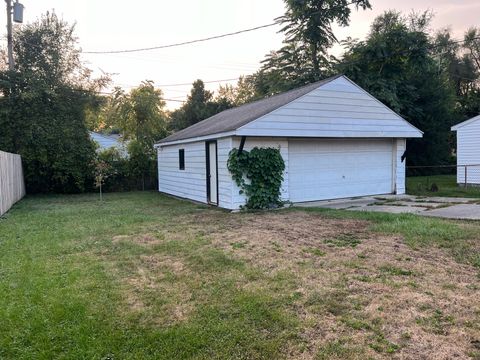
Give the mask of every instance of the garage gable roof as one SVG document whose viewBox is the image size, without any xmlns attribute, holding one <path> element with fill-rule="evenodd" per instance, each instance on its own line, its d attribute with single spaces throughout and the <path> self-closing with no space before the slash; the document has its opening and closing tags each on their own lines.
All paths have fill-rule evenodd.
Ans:
<svg viewBox="0 0 480 360">
<path fill-rule="evenodd" d="M 156 145 L 162 145 L 195 141 L 224 136 L 310 137 L 336 137 L 340 138 L 353 137 L 399 138 L 422 137 L 423 133 L 374 97 L 343 75 L 338 75 L 333 77 L 273 96 L 224 111 L 165 138 Z"/>
<path fill-rule="evenodd" d="M 175 133 L 159 141 L 158 144 L 174 141 L 216 134 L 226 132 L 233 131 L 250 122 L 300 97 L 325 84 L 341 76 L 340 74 L 332 77 L 279 94 L 226 110 Z"/>
<path fill-rule="evenodd" d="M 451 128 L 452 131 L 456 131 L 461 128 L 465 126 L 469 125 L 475 122 L 480 120 L 480 115 L 477 116 L 472 118 L 456 125 L 452 127 Z"/>
</svg>

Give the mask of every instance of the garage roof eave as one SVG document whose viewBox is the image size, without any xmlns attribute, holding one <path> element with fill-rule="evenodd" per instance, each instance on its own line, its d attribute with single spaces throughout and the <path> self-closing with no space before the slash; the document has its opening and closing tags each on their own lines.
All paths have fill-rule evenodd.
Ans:
<svg viewBox="0 0 480 360">
<path fill-rule="evenodd" d="M 461 128 L 477 121 L 480 121 L 480 115 L 479 115 L 456 125 L 451 127 L 451 129 L 452 131 L 456 131 Z"/>
<path fill-rule="evenodd" d="M 299 137 L 308 138 L 423 138 L 423 132 L 409 129 L 404 131 L 389 132 L 385 131 L 360 132 L 356 131 L 330 130 L 314 132 L 310 131 L 293 131 L 291 130 L 283 132 L 273 131 L 253 131 L 250 129 L 240 130 L 235 132 L 235 136 L 264 137 L 299 138 Z"/>
</svg>

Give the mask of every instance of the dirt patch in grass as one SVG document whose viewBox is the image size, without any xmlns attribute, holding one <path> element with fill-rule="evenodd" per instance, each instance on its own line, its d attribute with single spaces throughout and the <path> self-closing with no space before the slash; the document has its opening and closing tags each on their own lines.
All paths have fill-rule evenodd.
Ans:
<svg viewBox="0 0 480 360">
<path fill-rule="evenodd" d="M 392 356 L 411 359 L 432 358 L 438 359 L 469 358 L 475 354 L 475 345 L 480 338 L 480 313 L 478 268 L 456 262 L 444 249 L 431 248 L 415 250 L 406 245 L 401 236 L 386 236 L 371 232 L 367 221 L 324 218 L 320 215 L 294 211 L 286 212 L 230 215 L 221 228 L 215 227 L 215 221 L 203 220 L 210 224 L 209 232 L 215 246 L 260 268 L 272 278 L 287 271 L 296 278 L 278 291 L 290 291 L 298 298 L 292 306 L 304 325 L 300 332 L 302 347 L 292 346 L 289 356 L 295 358 L 322 357 L 325 351 L 332 357 L 349 358 L 349 349 L 362 349 L 362 357 L 388 358 Z M 357 358 L 358 352 L 353 351 L 350 358 Z M 264 286 L 257 282 L 250 286 Z"/>
</svg>

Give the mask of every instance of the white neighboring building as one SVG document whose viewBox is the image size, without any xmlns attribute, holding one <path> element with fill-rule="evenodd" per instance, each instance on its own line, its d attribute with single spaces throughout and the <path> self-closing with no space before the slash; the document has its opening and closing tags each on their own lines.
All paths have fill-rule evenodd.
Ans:
<svg viewBox="0 0 480 360">
<path fill-rule="evenodd" d="M 118 150 L 123 157 L 127 157 L 128 153 L 124 143 L 121 140 L 121 135 L 107 135 L 91 131 L 89 133 L 91 140 L 97 143 L 98 147 L 97 151 L 102 151 L 110 148 L 114 148 Z"/>
<path fill-rule="evenodd" d="M 241 195 L 227 168 L 228 155 L 231 149 L 241 147 L 242 141 L 247 151 L 255 147 L 273 147 L 279 149 L 286 165 L 282 187 L 282 201 L 300 202 L 380 194 L 403 194 L 405 190 L 405 162 L 401 159 L 406 149 L 406 138 L 422 138 L 421 132 L 345 76 L 336 76 L 331 78 L 261 100 L 224 111 L 165 138 L 155 145 L 158 153 L 159 191 L 165 193 L 229 209 L 237 209 L 245 203 L 245 197 Z"/>
<path fill-rule="evenodd" d="M 457 135 L 457 183 L 461 184 L 480 185 L 480 115 L 452 127 L 452 131 L 456 131 Z"/>
</svg>

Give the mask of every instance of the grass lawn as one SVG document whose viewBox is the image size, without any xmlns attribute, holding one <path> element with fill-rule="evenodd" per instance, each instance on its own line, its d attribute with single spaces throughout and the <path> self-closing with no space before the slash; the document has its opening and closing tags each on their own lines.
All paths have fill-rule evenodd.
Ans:
<svg viewBox="0 0 480 360">
<path fill-rule="evenodd" d="M 411 195 L 426 196 L 464 197 L 480 198 L 480 187 L 472 187 L 472 186 L 465 188 L 456 184 L 456 175 L 434 175 L 432 176 L 423 176 L 407 177 L 406 182 L 407 193 Z M 436 184 L 438 188 L 438 192 L 432 192 L 431 189 L 432 184 Z"/>
<path fill-rule="evenodd" d="M 480 358 L 480 223 L 452 221 L 414 216 L 311 209 L 292 209 L 270 212 L 234 214 L 177 200 L 153 192 L 107 194 L 101 204 L 94 195 L 48 196 L 26 197 L 0 220 L 0 359 L 273 359 L 280 358 L 329 359 L 406 358 Z"/>
</svg>

